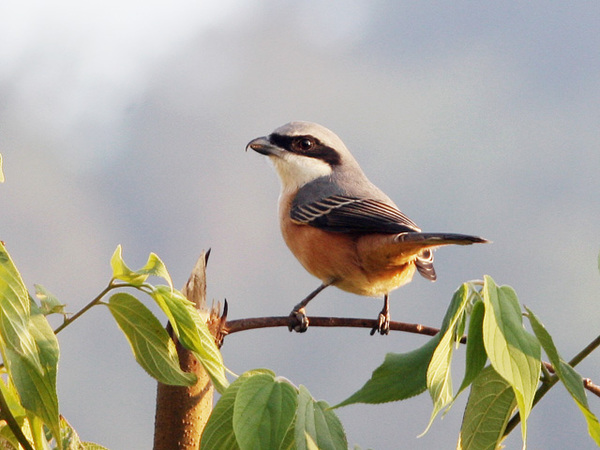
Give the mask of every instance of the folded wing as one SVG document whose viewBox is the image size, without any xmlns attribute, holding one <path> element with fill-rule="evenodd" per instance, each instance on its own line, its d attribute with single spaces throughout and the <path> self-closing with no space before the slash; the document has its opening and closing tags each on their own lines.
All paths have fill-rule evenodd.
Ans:
<svg viewBox="0 0 600 450">
<path fill-rule="evenodd" d="M 395 207 L 377 200 L 356 198 L 339 195 L 334 195 L 314 202 L 298 205 L 293 205 L 290 214 L 293 221 L 317 227 L 327 231 L 351 233 L 378 233 L 393 234 L 414 231 L 420 231 L 419 227 L 410 219 Z"/>
</svg>

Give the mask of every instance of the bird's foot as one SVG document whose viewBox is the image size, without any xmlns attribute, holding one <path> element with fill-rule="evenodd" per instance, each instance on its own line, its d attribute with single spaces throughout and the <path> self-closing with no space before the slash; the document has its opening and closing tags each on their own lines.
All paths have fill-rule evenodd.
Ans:
<svg viewBox="0 0 600 450">
<path fill-rule="evenodd" d="M 292 310 L 289 316 L 290 319 L 288 325 L 289 332 L 294 331 L 301 333 L 306 332 L 308 328 L 309 324 L 309 320 L 305 313 L 305 309 L 303 307 L 301 308 Z"/>
<path fill-rule="evenodd" d="M 382 310 L 379 314 L 377 321 L 377 325 L 371 329 L 370 335 L 374 335 L 378 331 L 381 335 L 385 335 L 389 334 L 391 317 L 389 311 Z"/>
</svg>

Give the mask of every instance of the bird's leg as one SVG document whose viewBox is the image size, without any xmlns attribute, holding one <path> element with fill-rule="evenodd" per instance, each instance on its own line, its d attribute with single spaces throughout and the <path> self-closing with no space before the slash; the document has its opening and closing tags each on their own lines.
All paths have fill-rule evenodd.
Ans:
<svg viewBox="0 0 600 450">
<path fill-rule="evenodd" d="M 383 308 L 379 314 L 378 318 L 378 322 L 377 326 L 372 328 L 370 335 L 374 335 L 377 331 L 382 335 L 388 335 L 390 327 L 390 322 L 389 299 L 388 294 L 385 294 L 384 299 L 384 304 Z"/>
<path fill-rule="evenodd" d="M 289 330 L 292 331 L 293 330 L 297 332 L 305 332 L 308 328 L 309 324 L 309 320 L 305 313 L 305 308 L 310 301 L 324 289 L 329 286 L 331 282 L 327 283 L 323 283 L 316 289 L 308 295 L 308 296 L 295 306 L 289 316 L 290 318 L 290 322 L 288 325 Z"/>
</svg>

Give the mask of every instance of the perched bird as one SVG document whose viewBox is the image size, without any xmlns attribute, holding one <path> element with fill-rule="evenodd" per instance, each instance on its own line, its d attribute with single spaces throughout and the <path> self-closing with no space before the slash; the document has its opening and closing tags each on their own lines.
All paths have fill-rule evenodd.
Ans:
<svg viewBox="0 0 600 450">
<path fill-rule="evenodd" d="M 425 279 L 436 280 L 432 250 L 437 247 L 452 244 L 464 245 L 489 242 L 481 237 L 446 233 L 423 233 L 413 221 L 403 214 L 389 197 L 368 180 L 357 162 L 338 136 L 323 126 L 308 122 L 291 122 L 275 130 L 270 135 L 252 140 L 246 147 L 270 158 L 281 180 L 281 194 L 279 200 L 279 216 L 281 232 L 288 247 L 308 272 L 321 280 L 322 284 L 294 307 L 290 315 L 290 330 L 306 331 L 309 323 L 304 307 L 320 292 L 331 284 L 345 291 L 366 296 L 384 296 L 384 306 L 371 333 L 388 334 L 390 321 L 389 292 L 410 282 L 416 269 Z"/>
</svg>

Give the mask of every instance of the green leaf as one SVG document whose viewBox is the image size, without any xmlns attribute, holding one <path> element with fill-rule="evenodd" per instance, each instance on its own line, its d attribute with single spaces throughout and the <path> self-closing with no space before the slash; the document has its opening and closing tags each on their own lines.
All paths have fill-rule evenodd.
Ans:
<svg viewBox="0 0 600 450">
<path fill-rule="evenodd" d="M 521 427 L 524 446 L 526 442 L 527 421 L 539 380 L 541 365 L 541 348 L 538 340 L 524 329 L 520 307 L 517 297 L 513 289 L 507 286 L 498 287 L 490 276 L 485 276 L 483 291 L 485 310 L 483 325 L 483 339 L 488 356 L 493 367 L 511 386 L 514 391 L 521 418 Z"/>
<path fill-rule="evenodd" d="M 44 315 L 55 314 L 53 313 L 65 315 L 65 305 L 60 302 L 55 296 L 42 286 L 37 284 L 33 284 L 36 290 L 36 297 L 40 300 L 41 304 L 41 311 Z"/>
<path fill-rule="evenodd" d="M 56 376 L 59 353 L 58 343 L 52 330 L 45 318 L 29 296 L 19 273 L 2 243 L 0 241 L 0 349 L 9 374 L 19 394 L 23 406 L 41 418 L 50 429 L 55 437 L 59 438 L 60 434 L 58 408 L 58 400 L 56 392 Z"/>
<path fill-rule="evenodd" d="M 235 401 L 240 387 L 252 376 L 258 374 L 266 374 L 274 378 L 274 373 L 265 369 L 259 369 L 257 370 L 245 372 L 226 389 L 215 406 L 207 423 L 203 431 L 200 448 L 204 448 L 218 450 L 234 450 L 239 449 L 236 439 L 233 427 L 233 418 Z"/>
<path fill-rule="evenodd" d="M 151 311 L 132 295 L 125 293 L 118 293 L 111 296 L 107 305 L 116 321 L 128 340 L 136 360 L 148 374 L 163 384 L 185 386 L 193 385 L 197 380 L 195 375 L 181 370 L 175 344 L 165 329 Z"/>
<path fill-rule="evenodd" d="M 125 263 L 122 257 L 122 249 L 120 244 L 111 257 L 111 265 L 113 272 L 113 278 L 127 282 L 134 286 L 140 286 L 147 281 L 148 276 L 158 276 L 164 278 L 168 283 L 170 288 L 173 289 L 173 286 L 171 278 L 164 264 L 156 254 L 152 253 L 150 254 L 144 267 L 136 271 L 131 270 Z"/>
<path fill-rule="evenodd" d="M 47 429 L 40 417 L 30 412 L 29 411 L 27 415 L 29 428 L 28 431 L 30 432 L 33 445 L 34 449 L 46 449 L 48 445 L 48 441 L 52 438 L 45 432 Z M 62 435 L 62 430 L 59 429 L 60 434 Z"/>
<path fill-rule="evenodd" d="M 494 450 L 501 447 L 500 446 L 506 426 L 515 409 L 516 404 L 514 392 L 509 383 L 490 366 L 482 370 L 472 383 L 471 390 L 463 418 L 457 448 L 461 450 Z"/>
<path fill-rule="evenodd" d="M 295 426 L 295 442 L 297 450 L 307 450 L 313 448 L 334 450 L 342 448 L 347 449 L 348 445 L 342 424 L 326 402 L 322 401 L 316 402 L 304 386 L 299 386 L 298 407 Z"/>
<path fill-rule="evenodd" d="M 408 353 L 398 354 L 391 353 L 387 354 L 382 365 L 377 368 L 364 386 L 345 400 L 334 407 L 335 408 L 356 403 L 381 403 L 406 399 L 422 393 L 427 387 L 427 370 L 433 354 L 442 337 L 453 321 L 457 322 L 455 318 L 459 310 L 464 309 L 462 296 L 454 295 L 442 323 L 441 332 L 431 339 L 423 346 Z M 463 285 L 459 290 L 467 288 Z"/>
<path fill-rule="evenodd" d="M 469 315 L 468 310 L 469 312 L 469 297 L 467 297 L 467 304 L 465 309 L 465 313 L 460 314 L 458 321 L 455 328 L 455 335 L 453 339 L 455 346 L 455 348 L 459 348 L 461 343 L 460 341 L 463 336 L 464 335 L 467 323 L 467 319 Z M 465 286 L 470 286 L 465 283 Z"/>
<path fill-rule="evenodd" d="M 122 257 L 122 249 L 121 245 L 118 245 L 110 260 L 112 271 L 113 269 L 113 278 L 127 282 L 135 286 L 139 286 L 143 284 L 148 277 L 148 274 L 140 274 L 130 269 L 125 263 Z"/>
<path fill-rule="evenodd" d="M 463 321 L 465 309 L 469 300 L 469 286 L 464 284 L 455 292 L 450 308 L 453 312 L 440 341 L 433 353 L 427 372 L 427 387 L 434 404 L 429 423 L 422 435 L 426 433 L 438 413 L 447 405 L 451 402 L 453 398 L 451 372 L 451 361 L 456 342 L 460 340 L 460 336 L 458 331 Z"/>
<path fill-rule="evenodd" d="M 18 393 L 14 385 L 11 381 L 9 377 L 6 377 L 7 372 L 5 367 L 0 368 L 0 389 L 3 400 L 3 406 L 13 417 L 25 436 L 30 436 L 27 419 L 28 412 L 21 405 Z M 5 416 L 0 408 L 0 448 L 4 449 L 3 445 L 8 449 L 13 449 L 18 450 L 22 448 L 19 444 L 19 440 L 15 436 L 6 421 L 2 420 Z"/>
<path fill-rule="evenodd" d="M 296 417 L 290 424 L 287 430 L 282 443 L 279 450 L 296 450 L 295 433 L 295 423 Z M 316 446 L 314 450 L 318 450 Z"/>
<path fill-rule="evenodd" d="M 389 353 L 385 356 L 383 364 L 376 368 L 371 377 L 362 388 L 340 403 L 333 407 L 336 408 L 356 403 L 367 403 L 374 404 L 407 399 L 426 391 L 426 376 L 429 363 L 440 338 L 438 334 L 421 347 L 410 352 L 401 354 Z"/>
<path fill-rule="evenodd" d="M 9 378 L 5 381 L 6 367 L 0 372 L 0 390 L 9 410 L 10 410 L 13 416 L 18 419 L 26 416 L 27 412 L 23 407 L 20 402 L 19 396 L 15 386 Z"/>
<path fill-rule="evenodd" d="M 185 298 L 181 292 L 173 290 L 166 286 L 155 286 L 150 294 L 169 319 L 174 332 L 183 346 L 192 351 L 209 375 L 218 392 L 222 393 L 229 384 L 225 376 L 225 368 L 221 354 L 209 329 L 192 302 Z"/>
<path fill-rule="evenodd" d="M 561 358 L 556 348 L 552 338 L 543 325 L 531 310 L 527 309 L 528 317 L 535 335 L 536 335 L 555 370 L 556 375 L 564 385 L 584 415 L 588 426 L 588 432 L 597 445 L 600 446 L 600 424 L 596 416 L 590 411 L 583 383 L 582 377 L 566 362 Z"/>
<path fill-rule="evenodd" d="M 4 450 L 22 450 L 23 446 L 20 446 L 18 439 L 14 435 L 10 429 L 10 427 L 6 425 L 2 425 L 0 428 L 0 447 Z M 24 426 L 19 421 L 19 426 Z"/>
<path fill-rule="evenodd" d="M 164 264 L 160 258 L 154 253 L 150 253 L 147 262 L 144 267 L 139 270 L 138 273 L 161 277 L 166 280 L 170 288 L 173 289 L 173 285 L 172 280 Z"/>
<path fill-rule="evenodd" d="M 28 356 L 41 372 L 42 368 L 34 339 L 28 332 L 30 313 L 30 302 L 28 293 L 18 271 L 12 261 L 3 244 L 0 241 L 0 335 L 2 339 L 2 344 L 24 355 Z"/>
<path fill-rule="evenodd" d="M 466 347 L 466 363 L 465 374 L 461 385 L 455 396 L 455 400 L 461 392 L 468 387 L 484 367 L 487 360 L 487 355 L 483 340 L 483 328 L 484 306 L 483 301 L 476 301 L 471 312 L 469 323 L 468 337 Z"/>
<path fill-rule="evenodd" d="M 298 401 L 296 388 L 284 379 L 274 377 L 269 374 L 257 374 L 250 377 L 239 388 L 234 404 L 233 427 L 240 449 L 277 449 L 282 445 L 290 426 L 294 420 Z"/>
<path fill-rule="evenodd" d="M 61 444 L 59 448 L 71 450 L 78 450 L 82 447 L 82 443 L 77 433 L 62 415 L 60 419 L 61 435 Z"/>
</svg>

